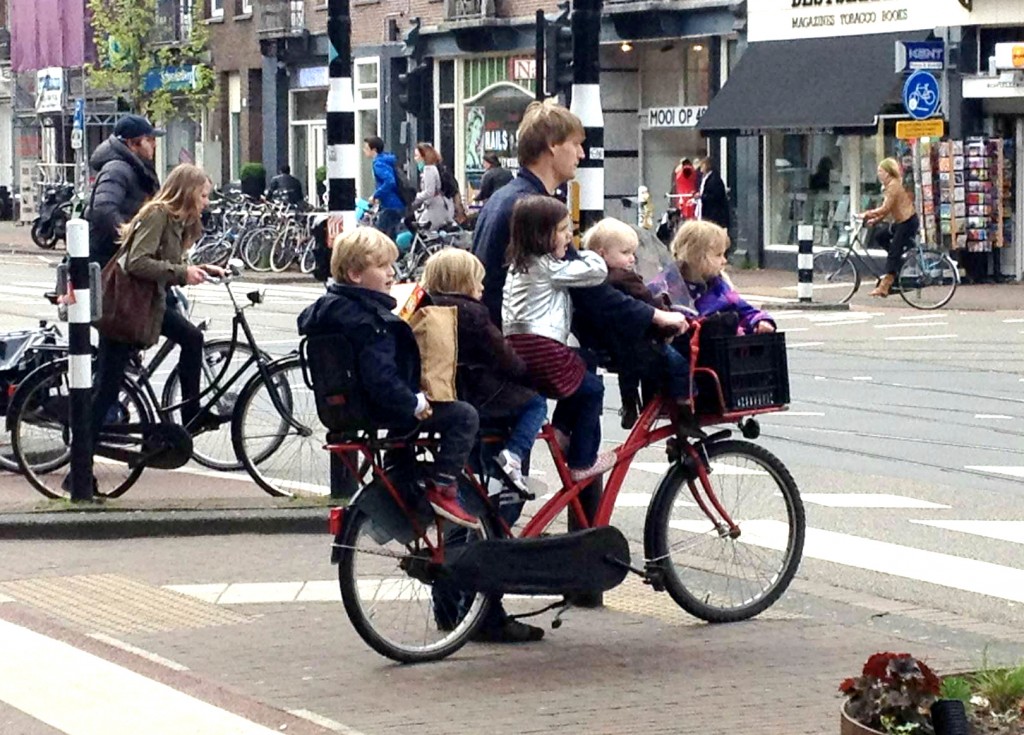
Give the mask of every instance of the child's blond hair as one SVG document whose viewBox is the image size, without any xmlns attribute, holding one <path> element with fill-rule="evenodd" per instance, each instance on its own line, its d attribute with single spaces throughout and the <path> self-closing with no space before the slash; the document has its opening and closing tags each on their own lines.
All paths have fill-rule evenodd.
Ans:
<svg viewBox="0 0 1024 735">
<path fill-rule="evenodd" d="M 628 243 L 639 245 L 639 239 L 636 233 L 629 225 L 622 221 L 611 217 L 605 217 L 586 231 L 582 239 L 582 247 L 600 254 L 607 252 L 610 248 Z"/>
<path fill-rule="evenodd" d="M 335 281 L 342 283 L 351 283 L 349 273 L 360 274 L 371 267 L 379 267 L 393 263 L 399 258 L 399 251 L 393 241 L 379 230 L 371 227 L 358 226 L 351 230 L 338 234 L 333 241 L 330 268 L 330 272 Z"/>
<path fill-rule="evenodd" d="M 421 281 L 422 286 L 428 293 L 442 293 L 472 295 L 484 279 L 485 272 L 484 267 L 480 260 L 470 252 L 457 248 L 446 248 L 431 255 L 426 262 Z"/>
<path fill-rule="evenodd" d="M 671 243 L 671 250 L 674 258 L 680 265 L 684 278 L 693 281 L 706 280 L 709 275 L 711 254 L 718 249 L 728 247 L 729 239 L 727 230 L 710 221 L 690 220 L 679 227 Z"/>
</svg>

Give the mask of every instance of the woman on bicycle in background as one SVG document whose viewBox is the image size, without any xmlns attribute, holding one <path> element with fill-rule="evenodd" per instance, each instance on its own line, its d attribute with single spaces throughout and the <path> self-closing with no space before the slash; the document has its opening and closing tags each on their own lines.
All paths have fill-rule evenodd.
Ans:
<svg viewBox="0 0 1024 735">
<path fill-rule="evenodd" d="M 878 165 L 877 174 L 882 187 L 884 198 L 882 205 L 863 214 L 866 225 L 872 225 L 888 217 L 894 224 L 892 236 L 888 246 L 888 256 L 886 260 L 886 273 L 870 295 L 876 297 L 887 297 L 899 272 L 904 251 L 909 248 L 918 232 L 919 222 L 912 197 L 903 187 L 902 172 L 898 163 L 892 158 L 885 158 Z"/>
</svg>

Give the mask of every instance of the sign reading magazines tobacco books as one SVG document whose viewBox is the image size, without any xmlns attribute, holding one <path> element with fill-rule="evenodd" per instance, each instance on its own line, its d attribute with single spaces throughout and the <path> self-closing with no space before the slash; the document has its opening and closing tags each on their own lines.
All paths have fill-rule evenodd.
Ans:
<svg viewBox="0 0 1024 735">
<path fill-rule="evenodd" d="M 759 0 L 748 4 L 748 38 L 751 42 L 900 32 L 914 30 L 930 30 L 940 26 L 960 26 L 979 22 L 960 0 Z M 1007 8 L 1015 3 L 1019 0 L 1006 0 Z"/>
</svg>

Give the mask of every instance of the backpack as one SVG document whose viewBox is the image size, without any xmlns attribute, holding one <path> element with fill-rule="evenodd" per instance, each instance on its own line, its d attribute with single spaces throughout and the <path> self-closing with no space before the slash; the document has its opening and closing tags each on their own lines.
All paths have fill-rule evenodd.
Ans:
<svg viewBox="0 0 1024 735">
<path fill-rule="evenodd" d="M 441 192 L 444 197 L 450 199 L 454 199 L 459 193 L 459 188 L 458 183 L 451 170 L 445 164 L 439 164 L 438 168 L 440 177 L 441 188 Z"/>
<path fill-rule="evenodd" d="M 409 207 L 414 201 L 418 191 L 405 174 L 396 161 L 392 164 L 396 185 L 397 193 L 405 207 Z"/>
</svg>

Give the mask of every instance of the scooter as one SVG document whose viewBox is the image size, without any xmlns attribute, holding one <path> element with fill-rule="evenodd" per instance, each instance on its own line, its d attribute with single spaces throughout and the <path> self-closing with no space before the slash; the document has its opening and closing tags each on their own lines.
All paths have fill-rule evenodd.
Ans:
<svg viewBox="0 0 1024 735">
<path fill-rule="evenodd" d="M 58 241 L 66 239 L 66 226 L 72 215 L 72 203 L 75 193 L 74 186 L 68 182 L 50 186 L 45 189 L 38 216 L 33 222 L 31 230 L 31 236 L 35 244 L 42 249 L 53 249 Z"/>
</svg>

